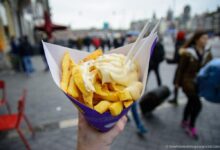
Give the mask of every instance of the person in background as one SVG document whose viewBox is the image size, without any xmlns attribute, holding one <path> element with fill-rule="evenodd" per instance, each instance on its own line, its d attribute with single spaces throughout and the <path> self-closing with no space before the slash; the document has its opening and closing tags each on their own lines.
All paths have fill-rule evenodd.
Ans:
<svg viewBox="0 0 220 150">
<path fill-rule="evenodd" d="M 136 126 L 138 131 L 137 131 L 140 136 L 143 136 L 143 134 L 147 133 L 147 130 L 144 126 L 139 116 L 137 109 L 138 105 L 136 101 L 132 106 L 131 109 L 132 115 L 134 119 L 135 123 Z"/>
<path fill-rule="evenodd" d="M 78 50 L 82 50 L 83 44 L 83 39 L 80 37 L 78 37 L 76 41 L 76 47 Z"/>
<path fill-rule="evenodd" d="M 68 47 L 72 48 L 76 48 L 76 40 L 74 38 L 70 38 L 69 40 L 68 38 Z"/>
<path fill-rule="evenodd" d="M 121 45 L 119 46 L 123 46 L 125 43 L 126 37 L 127 36 L 123 35 L 121 37 L 121 41 L 120 39 L 121 43 L 120 41 Z"/>
<path fill-rule="evenodd" d="M 127 121 L 127 118 L 124 116 L 122 117 L 110 131 L 103 133 L 99 132 L 93 128 L 89 126 L 85 119 L 81 113 L 79 113 L 78 129 L 77 136 L 77 150 L 110 150 L 111 146 L 111 145 L 117 136 L 123 131 Z"/>
<path fill-rule="evenodd" d="M 220 58 L 215 58 L 213 59 L 203 67 L 200 70 L 197 77 L 196 81 L 199 95 L 207 100 L 211 102 L 218 103 L 220 103 Z"/>
<path fill-rule="evenodd" d="M 17 43 L 14 36 L 12 36 L 10 42 L 11 52 L 10 50 L 12 65 L 14 70 L 16 71 L 20 71 L 22 70 L 21 65 L 21 60 L 19 54 L 19 43 Z"/>
<path fill-rule="evenodd" d="M 158 86 L 161 86 L 162 82 L 161 84 L 161 80 L 159 71 L 159 67 L 160 63 L 164 60 L 164 57 L 165 53 L 163 45 L 162 45 L 161 41 L 158 41 L 156 45 L 154 50 L 153 51 L 151 55 L 149 66 L 149 71 L 148 75 L 150 75 L 150 72 L 153 70 L 155 72 L 157 80 Z"/>
<path fill-rule="evenodd" d="M 121 43 L 120 45 L 120 37 L 115 37 L 113 40 L 113 44 L 114 48 L 116 48 L 120 47 Z"/>
<path fill-rule="evenodd" d="M 25 36 L 21 38 L 20 41 L 20 45 L 19 50 L 20 48 L 20 54 L 22 61 L 25 73 L 29 76 L 33 71 L 34 73 L 34 70 L 31 59 L 31 53 L 32 47 L 29 41 L 28 40 L 27 36 Z"/>
<path fill-rule="evenodd" d="M 183 49 L 180 50 L 180 60 L 179 65 L 177 70 L 176 79 L 175 83 L 176 87 L 182 87 L 183 91 L 185 94 L 187 98 L 187 103 L 184 109 L 183 118 L 181 124 L 181 125 L 187 132 L 190 136 L 196 139 L 198 138 L 197 130 L 195 126 L 196 120 L 201 110 L 202 106 L 199 95 L 198 96 L 195 80 L 198 73 L 201 67 L 203 66 L 212 59 L 212 56 L 209 49 L 208 51 L 204 50 L 208 40 L 208 35 L 205 33 L 207 32 L 199 31 L 193 35 L 191 39 L 184 44 Z"/>
<path fill-rule="evenodd" d="M 91 38 L 87 35 L 86 37 L 85 35 L 83 42 L 87 49 L 87 52 L 90 52 L 91 40 Z"/>
<path fill-rule="evenodd" d="M 109 37 L 106 37 L 106 45 L 108 49 L 109 50 L 110 50 L 112 46 L 111 41 Z"/>
<path fill-rule="evenodd" d="M 105 49 L 106 41 L 104 37 L 101 37 L 100 39 L 101 43 L 101 47 L 104 53 Z"/>
<path fill-rule="evenodd" d="M 95 48 L 96 49 L 100 48 L 101 43 L 100 38 L 96 37 L 93 37 L 92 39 L 92 43 Z"/>
<path fill-rule="evenodd" d="M 180 47 L 182 47 L 185 42 L 185 32 L 183 31 L 179 31 L 176 36 L 175 49 L 175 50 L 174 54 L 173 59 L 167 59 L 167 63 L 170 64 L 177 64 L 179 61 L 179 51 Z"/>
<path fill-rule="evenodd" d="M 170 64 L 174 63 L 178 65 L 179 61 L 179 50 L 183 45 L 185 41 L 185 32 L 181 31 L 180 30 L 177 34 L 175 46 L 175 51 L 173 60 L 167 60 L 167 63 L 171 63 Z M 178 95 L 178 87 L 175 86 L 176 75 L 177 69 L 176 69 L 174 77 L 174 89 L 173 94 L 174 92 L 174 96 L 171 100 L 167 101 L 172 104 L 177 105 L 178 103 L 177 99 Z"/>
</svg>

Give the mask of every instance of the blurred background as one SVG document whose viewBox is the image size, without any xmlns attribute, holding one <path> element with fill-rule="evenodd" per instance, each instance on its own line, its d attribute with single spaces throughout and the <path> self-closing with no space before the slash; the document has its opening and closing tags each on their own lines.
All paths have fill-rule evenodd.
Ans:
<svg viewBox="0 0 220 150">
<path fill-rule="evenodd" d="M 10 111 L 0 105 L 0 110 L 1 116 L 10 112 L 17 113 L 17 103 L 19 98 L 22 94 L 23 89 L 27 89 L 26 106 L 26 114 L 30 119 L 33 129 L 36 133 L 35 139 L 31 138 L 26 126 L 22 124 L 21 127 L 32 149 L 37 149 L 41 148 L 46 149 L 74 149 L 76 140 L 77 122 L 77 110 L 71 103 L 55 85 L 51 78 L 41 42 L 42 40 L 52 43 L 84 51 L 92 52 L 99 47 L 105 52 L 132 42 L 136 39 L 142 29 L 147 21 L 151 22 L 151 29 L 160 20 L 160 24 L 158 28 L 159 42 L 163 48 L 162 57 L 159 61 L 160 66 L 159 71 L 159 80 L 155 70 L 156 76 L 149 74 L 148 85 L 147 83 L 146 93 L 164 85 L 170 90 L 174 89 L 173 80 L 178 63 L 175 59 L 176 55 L 176 47 L 177 41 L 186 41 L 198 30 L 203 30 L 207 32 L 208 38 L 206 49 L 210 49 L 214 58 L 220 58 L 220 0 L 156 0 L 152 1 L 146 0 L 113 0 L 109 1 L 99 0 L 83 0 L 79 1 L 73 0 L 0 0 L 0 80 L 4 81 L 6 93 L 3 92 L 2 97 L 7 97 L 7 106 L 10 105 Z M 183 109 L 186 102 L 186 97 L 181 89 L 178 96 L 178 103 L 174 105 L 164 102 L 153 112 L 153 116 L 147 118 L 141 115 L 141 110 L 137 107 L 137 112 L 147 131 L 145 136 L 139 134 L 135 126 L 131 113 L 129 111 L 130 120 L 124 131 L 113 144 L 113 149 L 159 149 L 172 148 L 172 145 L 220 145 L 220 129 L 219 106 L 204 101 L 203 111 L 198 120 L 200 137 L 197 141 L 190 139 L 182 130 L 179 126 Z M 15 131 L 3 132 L 0 131 L 0 149 L 25 149 L 24 145 Z"/>
</svg>

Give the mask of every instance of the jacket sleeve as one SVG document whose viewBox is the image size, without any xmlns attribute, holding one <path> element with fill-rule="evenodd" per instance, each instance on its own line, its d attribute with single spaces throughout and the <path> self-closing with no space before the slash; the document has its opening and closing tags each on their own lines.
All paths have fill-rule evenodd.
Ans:
<svg viewBox="0 0 220 150">
<path fill-rule="evenodd" d="M 181 82 L 183 78 L 183 73 L 184 75 L 185 70 L 188 66 L 190 58 L 189 54 L 187 52 L 183 52 L 181 53 L 180 54 L 180 59 L 177 70 L 175 79 L 174 83 L 179 86 L 182 86 Z"/>
</svg>

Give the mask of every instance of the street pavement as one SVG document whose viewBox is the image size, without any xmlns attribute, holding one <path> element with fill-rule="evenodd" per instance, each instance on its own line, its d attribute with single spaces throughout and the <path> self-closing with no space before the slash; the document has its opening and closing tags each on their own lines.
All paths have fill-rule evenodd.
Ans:
<svg viewBox="0 0 220 150">
<path fill-rule="evenodd" d="M 6 80 L 7 92 L 7 97 L 13 112 L 17 112 L 17 101 L 23 90 L 25 87 L 27 90 L 26 109 L 26 114 L 34 127 L 36 134 L 35 138 L 31 137 L 24 123 L 21 126 L 33 150 L 46 150 L 50 149 L 57 150 L 64 150 L 75 149 L 76 145 L 77 121 L 77 111 L 74 106 L 55 85 L 49 72 L 44 72 L 44 66 L 41 57 L 36 56 L 32 58 L 36 71 L 29 77 L 21 73 L 5 72 L 0 72 L 0 79 Z M 220 112 L 219 105 L 210 103 L 203 100 L 203 109 L 198 119 L 197 125 L 200 139 L 196 140 L 189 138 L 180 126 L 180 124 L 182 113 L 186 100 L 184 94 L 180 90 L 179 101 L 179 105 L 176 107 L 172 106 L 166 102 L 156 109 L 150 117 L 146 118 L 142 117 L 144 124 L 148 130 L 145 136 L 141 137 L 136 133 L 136 129 L 132 117 L 131 117 L 124 130 L 112 144 L 112 150 L 154 150 L 175 149 L 179 149 L 178 146 L 182 146 L 182 149 L 186 149 L 186 145 L 190 149 L 195 149 L 195 146 L 216 146 L 216 149 L 220 149 Z M 0 150 L 21 150 L 26 149 L 14 130 L 0 135 Z M 168 86 L 172 91 L 172 81 L 176 66 L 174 65 L 168 65 L 164 62 L 159 66 L 163 84 Z M 155 76 L 153 72 L 151 72 L 147 86 L 147 92 L 157 87 Z M 0 114 L 8 113 L 5 108 L 1 107 Z"/>
</svg>

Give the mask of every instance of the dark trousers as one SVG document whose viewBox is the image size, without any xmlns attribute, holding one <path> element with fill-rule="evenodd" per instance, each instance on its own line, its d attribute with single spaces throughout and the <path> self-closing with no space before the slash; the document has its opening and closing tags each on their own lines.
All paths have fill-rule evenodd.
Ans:
<svg viewBox="0 0 220 150">
<path fill-rule="evenodd" d="M 161 80 L 159 72 L 159 65 L 155 65 L 151 67 L 149 67 L 149 71 L 148 76 L 149 76 L 151 71 L 153 70 L 155 73 L 158 85 L 159 86 L 161 86 Z"/>
<path fill-rule="evenodd" d="M 189 122 L 190 127 L 195 127 L 195 123 L 198 116 L 201 110 L 202 106 L 202 104 L 198 95 L 193 93 L 186 93 L 186 95 L 188 99 L 187 103 L 185 107 L 184 112 L 183 121 L 191 121 Z"/>
</svg>

